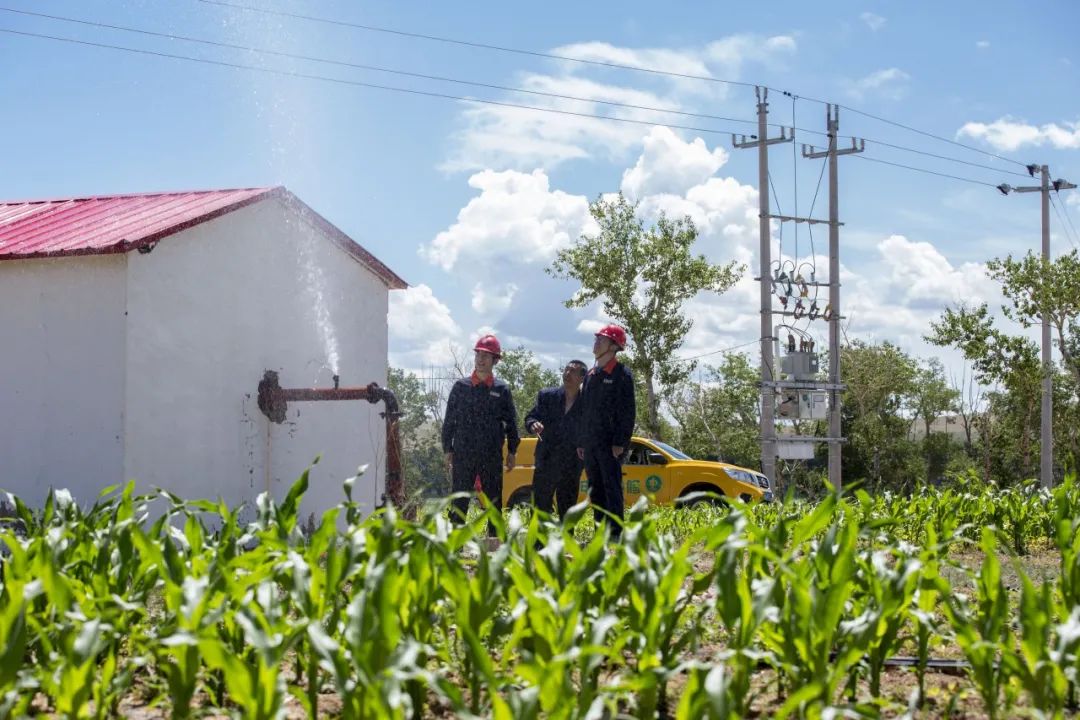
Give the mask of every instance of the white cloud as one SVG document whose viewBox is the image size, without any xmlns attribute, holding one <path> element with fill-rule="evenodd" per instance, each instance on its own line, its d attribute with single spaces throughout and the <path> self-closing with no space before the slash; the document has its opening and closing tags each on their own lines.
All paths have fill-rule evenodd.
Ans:
<svg viewBox="0 0 1080 720">
<path fill-rule="evenodd" d="M 478 282 L 473 286 L 471 306 L 474 310 L 482 315 L 500 314 L 505 312 L 510 306 L 518 290 L 516 283 L 491 284 L 483 282 Z"/>
<path fill-rule="evenodd" d="M 871 12 L 865 12 L 860 15 L 860 19 L 873 31 L 875 32 L 881 29 L 886 23 L 886 18 Z"/>
<path fill-rule="evenodd" d="M 720 147 L 710 150 L 700 137 L 685 143 L 667 127 L 654 127 L 644 139 L 644 150 L 634 166 L 624 172 L 621 185 L 622 191 L 632 200 L 659 193 L 681 193 L 705 181 L 724 165 L 728 158 L 728 153 Z"/>
<path fill-rule="evenodd" d="M 1058 149 L 1080 149 L 1080 122 L 1047 123 L 1041 126 L 1036 126 L 1005 116 L 991 123 L 969 122 L 963 125 L 957 133 L 958 137 L 969 137 L 982 140 L 1000 151 L 1013 151 L 1025 146 L 1039 146 L 1050 145 Z"/>
<path fill-rule="evenodd" d="M 470 107 L 461 114 L 465 125 L 454 137 L 454 147 L 442 168 L 447 171 L 473 171 L 484 168 L 516 169 L 551 168 L 570 160 L 590 158 L 620 160 L 638 144 L 648 128 L 634 122 L 621 122 L 548 112 L 497 106 Z M 659 121 L 685 125 L 687 118 L 634 108 L 605 105 L 602 101 L 666 110 L 693 111 L 704 101 L 715 111 L 715 104 L 727 96 L 727 84 L 648 73 L 620 74 L 618 85 L 609 69 L 568 61 L 557 61 L 551 72 L 520 75 L 512 84 L 532 91 L 585 99 L 575 100 L 549 96 L 507 95 L 504 101 L 543 109 L 649 123 Z M 745 63 L 775 65 L 794 54 L 797 46 L 792 36 L 766 37 L 746 34 L 730 36 L 697 48 L 681 49 L 620 47 L 601 42 L 579 43 L 553 49 L 553 54 L 586 60 L 709 78 L 737 79 Z"/>
<path fill-rule="evenodd" d="M 898 68 L 894 67 L 876 71 L 858 80 L 848 83 L 847 92 L 858 100 L 870 96 L 874 96 L 886 99 L 895 100 L 900 99 L 906 91 L 910 78 L 909 74 Z"/>
<path fill-rule="evenodd" d="M 396 366 L 418 368 L 430 363 L 441 364 L 445 362 L 448 348 L 462 338 L 462 330 L 452 317 L 449 307 L 437 299 L 429 286 L 423 284 L 390 292 L 388 317 L 391 363 Z"/>
<path fill-rule="evenodd" d="M 543 273 L 558 248 L 595 229 L 589 216 L 587 198 L 553 190 L 545 172 L 487 171 L 475 174 L 469 181 L 479 192 L 458 215 L 457 221 L 422 250 L 424 257 L 441 268 L 471 296 L 471 309 L 481 317 L 471 324 L 497 325 L 506 341 L 523 345 L 553 362 L 587 354 L 590 334 L 608 320 L 598 302 L 580 310 L 566 310 L 560 305 L 575 289 L 573 283 L 554 280 Z M 623 173 L 622 188 L 640 203 L 641 216 L 649 224 L 663 211 L 672 217 L 690 216 L 699 231 L 697 250 L 719 264 L 734 260 L 748 269 L 734 287 L 722 295 L 703 292 L 688 302 L 685 309 L 694 322 L 678 355 L 687 358 L 731 347 L 756 357 L 760 322 L 758 272 L 758 196 L 755 188 L 720 174 L 726 157 L 700 139 L 684 141 L 669 130 L 656 127 L 639 143 L 639 157 Z M 946 306 L 962 301 L 998 303 L 1000 296 L 981 263 L 954 263 L 936 246 L 897 235 L 867 237 L 861 247 L 875 258 L 857 266 L 841 265 L 842 305 L 847 335 L 874 341 L 891 340 L 916 356 L 949 355 L 948 351 L 928 346 L 922 338 Z M 811 260 L 802 242 L 797 259 L 786 227 L 783 258 L 808 275 L 807 263 L 816 262 L 818 282 L 827 282 L 827 259 L 820 254 Z M 823 349 L 828 327 L 821 321 L 808 324 Z M 827 301 L 827 290 L 810 288 L 821 309 Z M 717 362 L 720 356 L 708 356 L 703 362 Z"/>
<path fill-rule="evenodd" d="M 888 281 L 894 294 L 907 303 L 922 305 L 942 306 L 960 302 L 977 303 L 991 299 L 994 295 L 995 284 L 987 278 L 985 265 L 981 263 L 965 263 L 955 268 L 936 247 L 927 242 L 913 242 L 901 235 L 891 235 L 877 245 L 885 267 L 889 270 Z"/>
<path fill-rule="evenodd" d="M 421 248 L 421 256 L 448 271 L 458 268 L 467 273 L 488 268 L 499 270 L 501 266 L 551 262 L 558 250 L 574 241 L 591 222 L 586 197 L 550 190 L 548 177 L 541 169 L 530 173 L 486 170 L 469 177 L 469 185 L 481 191 L 458 213 L 457 222 L 448 229 L 439 233 L 430 244 Z"/>
<path fill-rule="evenodd" d="M 987 40 L 978 40 L 975 44 L 978 49 L 986 49 L 990 47 L 991 43 Z"/>
</svg>

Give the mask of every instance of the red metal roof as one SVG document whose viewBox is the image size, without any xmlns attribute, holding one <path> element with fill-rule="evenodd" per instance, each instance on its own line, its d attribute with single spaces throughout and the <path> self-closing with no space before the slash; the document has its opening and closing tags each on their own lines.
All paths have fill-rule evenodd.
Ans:
<svg viewBox="0 0 1080 720">
<path fill-rule="evenodd" d="M 0 202 L 0 260 L 121 253 L 152 245 L 163 238 L 267 198 L 279 199 L 324 231 L 339 246 L 374 272 L 392 289 L 403 289 L 408 285 L 374 256 L 282 187 L 122 195 L 16 202 Z"/>
</svg>

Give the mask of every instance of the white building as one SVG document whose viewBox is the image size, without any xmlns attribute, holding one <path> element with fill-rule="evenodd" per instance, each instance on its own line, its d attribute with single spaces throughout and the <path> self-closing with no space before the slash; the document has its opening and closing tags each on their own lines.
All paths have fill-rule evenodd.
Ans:
<svg viewBox="0 0 1080 720">
<path fill-rule="evenodd" d="M 265 370 L 277 370 L 283 387 L 330 387 L 335 369 L 343 386 L 386 382 L 388 290 L 407 287 L 400 277 L 282 187 L 0 203 L 0 488 L 39 506 L 51 488 L 68 488 L 80 502 L 91 502 L 102 488 L 134 479 L 140 492 L 159 486 L 185 498 L 222 498 L 231 505 L 251 501 L 266 488 L 279 498 L 316 456 L 322 455 L 301 510 L 304 518 L 341 500 L 343 479 L 367 463 L 370 470 L 353 495 L 371 509 L 384 491 L 385 453 L 381 407 L 362 402 L 290 403 L 286 422 L 274 425 L 257 409 L 257 386 Z"/>
</svg>

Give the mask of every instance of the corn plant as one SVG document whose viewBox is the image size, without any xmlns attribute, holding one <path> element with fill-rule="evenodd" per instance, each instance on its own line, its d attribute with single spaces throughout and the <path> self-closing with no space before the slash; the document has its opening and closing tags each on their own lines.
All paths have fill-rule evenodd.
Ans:
<svg viewBox="0 0 1080 720">
<path fill-rule="evenodd" d="M 983 528 L 981 545 L 985 559 L 976 578 L 977 594 L 974 603 L 959 594 L 951 595 L 944 606 L 955 638 L 971 667 L 971 676 L 982 697 L 985 709 L 991 719 L 998 717 L 1001 697 L 1008 679 L 1007 670 L 1009 663 L 1001 661 L 1002 656 L 1012 653 L 1012 636 L 1007 592 L 1001 579 L 1000 566 L 996 553 L 997 545 L 993 529 Z"/>
</svg>

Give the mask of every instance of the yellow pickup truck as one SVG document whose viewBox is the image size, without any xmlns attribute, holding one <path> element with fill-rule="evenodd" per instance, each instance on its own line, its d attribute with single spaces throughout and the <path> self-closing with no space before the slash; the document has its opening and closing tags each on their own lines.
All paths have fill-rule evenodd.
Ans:
<svg viewBox="0 0 1080 720">
<path fill-rule="evenodd" d="M 774 500 L 769 479 L 761 473 L 726 463 L 694 460 L 678 450 L 658 440 L 633 437 L 627 458 L 623 466 L 625 504 L 630 507 L 645 493 L 655 504 L 684 504 L 688 495 L 698 492 L 707 492 L 748 502 Z M 516 454 L 516 467 L 511 471 L 503 473 L 503 507 L 531 503 L 536 438 L 523 438 Z M 586 476 L 582 473 L 580 481 L 579 502 L 585 499 L 587 491 Z"/>
</svg>

